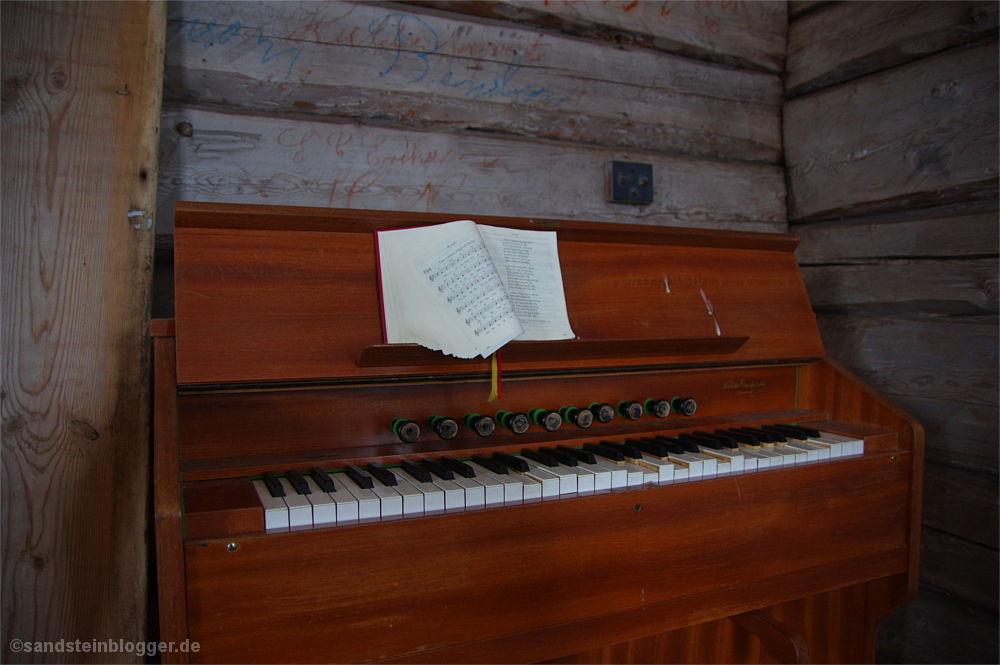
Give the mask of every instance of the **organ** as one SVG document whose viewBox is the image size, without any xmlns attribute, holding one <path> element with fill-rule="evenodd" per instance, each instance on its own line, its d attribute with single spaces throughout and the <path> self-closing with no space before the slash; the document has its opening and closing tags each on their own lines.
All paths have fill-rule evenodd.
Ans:
<svg viewBox="0 0 1000 665">
<path fill-rule="evenodd" d="M 165 662 L 644 662 L 873 661 L 877 622 L 916 593 L 923 440 L 921 425 L 825 355 L 794 254 L 797 239 L 788 235 L 487 217 L 477 223 L 556 231 L 573 340 L 510 343 L 500 351 L 502 399 L 490 403 L 490 362 L 452 358 L 411 344 L 383 345 L 373 231 L 452 220 L 441 214 L 178 203 L 175 210 L 175 320 L 154 320 L 154 489 L 160 640 L 198 642 L 198 651 L 163 653 Z"/>
</svg>

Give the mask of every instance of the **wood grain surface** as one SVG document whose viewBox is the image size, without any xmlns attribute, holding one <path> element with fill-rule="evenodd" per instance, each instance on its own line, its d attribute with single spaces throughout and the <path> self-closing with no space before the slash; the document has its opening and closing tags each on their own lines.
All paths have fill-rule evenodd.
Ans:
<svg viewBox="0 0 1000 665">
<path fill-rule="evenodd" d="M 968 47 L 953 49 L 856 81 L 792 100 L 786 105 L 784 130 L 789 180 L 789 217 L 793 220 L 808 220 L 928 206 L 996 197 L 998 152 L 996 39 L 987 39 Z M 816 118 L 823 116 L 822 131 L 817 131 Z"/>
<path fill-rule="evenodd" d="M 2 29 L 3 114 L 2 118 L 3 214 L 3 528 L 3 661 L 70 662 L 137 661 L 135 653 L 14 653 L 10 641 L 143 640 L 146 630 L 149 391 L 148 310 L 164 17 L 163 6 L 157 3 L 13 3 L 4 3 Z"/>
<path fill-rule="evenodd" d="M 172 231 L 172 203 L 183 200 L 455 213 L 457 220 L 478 214 L 705 227 L 784 232 L 786 217 L 782 169 L 771 164 L 714 161 L 569 143 L 558 145 L 539 140 L 499 140 L 480 133 L 452 134 L 286 118 L 279 115 L 234 118 L 231 114 L 179 107 L 163 113 L 158 214 L 160 234 Z M 644 206 L 626 206 L 606 201 L 609 162 L 622 159 L 653 164 L 654 203 Z"/>
<path fill-rule="evenodd" d="M 901 65 L 938 52 L 987 37 L 996 32 L 1000 10 L 995 2 L 874 2 L 842 3 L 826 12 L 805 17 L 790 24 L 788 37 L 786 93 L 791 98 L 855 78 Z"/>
<path fill-rule="evenodd" d="M 504 24 L 420 8 L 359 3 L 278 2 L 267 3 L 184 2 L 172 5 L 169 16 L 165 92 L 168 101 L 238 107 L 242 113 L 252 110 L 381 122 L 416 129 L 432 127 L 435 133 L 476 130 L 615 147 L 777 163 L 780 158 L 780 79 L 775 72 L 750 71 L 672 56 L 649 49 L 623 48 L 523 25 Z M 760 11 L 720 12 L 714 7 L 694 14 L 719 14 L 718 25 L 731 28 L 727 35 L 713 35 L 720 43 L 740 33 L 745 41 L 773 39 L 773 32 L 783 36 L 782 14 L 777 5 L 764 4 Z M 590 14 L 625 15 L 610 5 L 594 5 Z M 745 24 L 768 29 L 769 33 L 740 30 Z M 649 5 L 638 11 L 645 15 L 659 8 Z"/>
<path fill-rule="evenodd" d="M 611 41 L 616 44 L 645 47 L 712 62 L 720 62 L 744 68 L 776 72 L 782 72 L 786 27 L 786 10 L 782 3 L 686 2 L 636 2 L 632 0 L 614 0 L 607 2 L 547 2 L 536 0 L 511 0 L 504 2 L 459 2 L 444 0 L 407 2 L 411 5 L 435 7 L 439 9 L 553 29 L 566 33 Z"/>
<path fill-rule="evenodd" d="M 908 501 L 909 453 L 883 453 L 859 459 L 701 482 L 390 523 L 187 544 L 190 635 L 204 645 L 196 657 L 206 660 L 329 660 L 333 649 L 337 659 L 358 661 L 402 655 L 550 626 L 659 603 L 798 571 L 810 571 L 818 589 L 823 589 L 822 567 L 839 560 L 892 554 L 897 566 L 904 564 L 905 527 L 896 518 Z M 858 568 L 851 579 L 828 580 L 829 584 L 857 583 L 885 573 Z M 485 644 L 479 648 L 480 662 L 511 662 Z M 262 585 L 284 591 L 271 597 L 268 612 L 260 612 L 258 598 L 267 594 Z M 296 633 L 294 657 L 281 639 L 289 631 Z M 747 565 L 731 566 L 732 556 L 742 557 Z M 628 565 L 603 567 L 624 557 Z M 674 627 L 685 625 L 679 613 Z"/>
</svg>

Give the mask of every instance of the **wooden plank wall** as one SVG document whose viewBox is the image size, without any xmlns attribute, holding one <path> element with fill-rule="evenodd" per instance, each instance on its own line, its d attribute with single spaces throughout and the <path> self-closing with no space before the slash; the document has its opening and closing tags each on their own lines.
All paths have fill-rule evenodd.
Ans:
<svg viewBox="0 0 1000 665">
<path fill-rule="evenodd" d="M 785 232 L 787 228 L 780 120 L 787 9 L 785 2 L 426 2 L 392 3 L 310 2 L 171 2 L 168 14 L 157 231 L 155 316 L 172 314 L 172 203 L 185 200 L 444 212 L 461 217 L 489 214 Z M 607 167 L 612 160 L 638 161 L 654 165 L 654 203 L 641 206 L 607 202 Z"/>
<path fill-rule="evenodd" d="M 331 2 L 178 2 L 169 4 L 162 132 L 158 233 L 171 234 L 171 205 L 176 199 L 449 212 L 459 215 L 496 214 L 778 231 L 786 229 L 780 122 L 786 11 L 785 3 L 639 3 L 614 0 L 607 2 L 477 2 L 369 3 Z M 647 162 L 654 166 L 655 201 L 645 206 L 612 204 L 606 201 L 606 166 L 613 158 Z"/>
<path fill-rule="evenodd" d="M 784 134 L 791 230 L 803 239 L 798 254 L 828 353 L 920 419 L 927 431 L 921 586 L 917 600 L 886 619 L 879 642 L 882 662 L 997 662 L 998 274 L 998 5 L 994 2 L 892 2 L 792 3 L 790 15 Z"/>
<path fill-rule="evenodd" d="M 2 3 L 2 262 L 2 607 L 2 662 L 141 662 L 133 644 L 146 636 L 149 392 L 148 321 L 165 12 L 158 2 Z M 114 639 L 117 651 L 93 653 L 82 649 Z"/>
</svg>

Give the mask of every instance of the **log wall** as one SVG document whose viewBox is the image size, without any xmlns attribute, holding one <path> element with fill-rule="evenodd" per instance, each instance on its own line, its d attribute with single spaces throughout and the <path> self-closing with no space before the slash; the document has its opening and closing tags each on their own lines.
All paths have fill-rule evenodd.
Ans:
<svg viewBox="0 0 1000 665">
<path fill-rule="evenodd" d="M 784 133 L 791 231 L 803 239 L 798 255 L 828 353 L 919 419 L 926 427 L 927 443 L 920 594 L 916 600 L 885 620 L 880 640 L 880 657 L 886 662 L 996 662 L 997 643 L 998 280 L 998 132 L 997 3 L 982 2 L 849 2 L 841 3 L 791 3 Z"/>
</svg>

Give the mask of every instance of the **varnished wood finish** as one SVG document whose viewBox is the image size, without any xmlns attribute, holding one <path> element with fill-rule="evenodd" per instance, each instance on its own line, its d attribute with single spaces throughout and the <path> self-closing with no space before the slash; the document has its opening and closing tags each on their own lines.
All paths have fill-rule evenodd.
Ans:
<svg viewBox="0 0 1000 665">
<path fill-rule="evenodd" d="M 802 368 L 799 405 L 806 408 L 820 404 L 825 406 L 833 418 L 844 421 L 870 423 L 898 432 L 900 449 L 913 450 L 915 465 L 910 482 L 910 505 L 907 513 L 910 517 L 909 531 L 910 555 L 908 599 L 914 598 L 919 583 L 920 521 L 922 499 L 924 432 L 921 424 L 830 358 L 825 358 Z"/>
<path fill-rule="evenodd" d="M 373 229 L 441 221 L 441 215 L 374 216 L 361 224 L 357 213 L 345 213 L 342 227 L 333 213 L 307 215 L 307 220 L 322 220 L 328 231 L 275 230 L 268 209 L 257 213 L 262 219 L 249 230 L 205 226 L 198 205 L 177 209 L 179 226 L 175 238 L 175 271 L 179 383 L 188 384 L 441 374 L 469 371 L 468 363 L 417 365 L 409 367 L 358 367 L 357 362 L 367 346 L 383 342 Z M 601 234 L 591 225 L 568 221 L 535 226 L 559 233 L 559 254 L 570 321 L 576 336 L 587 343 L 613 339 L 651 340 L 673 338 L 750 337 L 738 350 L 708 348 L 683 358 L 685 363 L 733 363 L 821 357 L 823 350 L 793 252 L 794 242 L 747 234 L 734 238 L 722 233 L 680 233 L 668 230 L 628 228 Z M 623 366 L 622 358 L 558 358 L 551 360 L 528 359 L 506 364 L 509 371 L 565 370 Z M 601 238 L 616 239 L 613 252 Z M 487 373 L 490 365 L 483 360 L 478 371 Z M 647 363 L 658 357 L 655 352 L 642 358 Z M 241 215 L 253 217 L 252 211 L 241 209 Z M 210 221 L 218 217 L 210 208 Z"/>
<path fill-rule="evenodd" d="M 172 321 L 154 320 L 151 327 L 153 335 L 153 466 L 154 530 L 158 587 L 158 609 L 161 627 L 160 640 L 180 644 L 187 636 L 187 627 L 183 541 L 183 504 L 178 480 L 180 476 L 180 459 L 178 450 L 176 360 Z M 161 655 L 164 663 L 187 663 L 187 654 L 179 651 L 167 651 Z"/>
<path fill-rule="evenodd" d="M 794 259 L 795 239 L 681 230 L 610 229 L 574 222 L 545 222 L 557 231 L 570 317 L 579 340 L 529 346 L 554 351 L 542 360 L 503 352 L 503 399 L 489 403 L 488 363 L 424 362 L 404 348 L 381 349 L 372 229 L 447 220 L 440 216 L 393 213 L 188 205 L 179 207 L 177 245 L 178 445 L 187 531 L 184 540 L 185 636 L 202 644 L 192 661 L 401 662 L 754 662 L 767 657 L 853 663 L 873 660 L 874 630 L 882 616 L 905 600 L 915 578 L 922 443 L 920 426 L 825 356 Z M 537 447 L 775 422 L 797 422 L 865 439 L 865 455 L 711 479 L 366 524 L 266 533 L 250 478 L 269 470 L 341 469 L 344 465 Z M 608 425 L 477 437 L 463 427 L 455 439 L 443 442 L 427 430 L 414 444 L 401 443 L 389 429 L 390 419 L 512 411 L 693 396 L 700 406 L 693 417 L 617 419 Z M 664 342 L 707 345 L 695 353 L 671 355 Z M 480 219 L 490 223 L 540 229 L 537 220 Z M 358 368 L 360 355 L 373 347 L 383 359 Z M 701 290 L 711 299 L 722 333 L 709 318 Z M 608 341 L 642 351 L 606 354 Z M 750 626 L 755 637 L 726 618 L 756 611 L 738 622 Z"/>
<path fill-rule="evenodd" d="M 189 543 L 186 547 L 190 637 L 203 645 L 198 660 L 273 661 L 288 658 L 283 635 L 297 635 L 297 661 L 329 661 L 329 644 L 337 644 L 337 660 L 355 662 L 425 651 L 618 612 L 819 567 L 841 560 L 893 551 L 894 573 L 905 569 L 906 527 L 895 518 L 907 506 L 906 478 L 911 468 L 908 452 L 783 470 L 594 496 L 378 524 Z M 485 644 L 476 660 L 496 658 Z M 858 569 L 853 581 L 869 580 L 870 571 Z M 268 611 L 260 611 L 261 598 L 270 596 Z M 336 549 L 337 565 L 331 566 L 330 553 Z"/>
<path fill-rule="evenodd" d="M 556 362 L 572 360 L 631 359 L 631 364 L 660 364 L 674 357 L 734 353 L 749 340 L 747 336 L 715 336 L 713 337 L 637 340 L 631 339 L 596 340 L 559 340 L 540 342 L 512 342 L 504 346 L 502 356 L 506 362 L 522 363 L 535 361 Z M 358 367 L 398 367 L 437 365 L 461 365 L 482 366 L 482 359 L 461 359 L 450 357 L 415 344 L 386 344 L 366 346 L 358 361 Z"/>
<path fill-rule="evenodd" d="M 792 630 L 786 625 L 766 614 L 762 614 L 759 610 L 731 616 L 730 620 L 759 639 L 764 650 L 775 660 L 780 663 L 810 663 L 808 647 L 801 635 Z"/>
<path fill-rule="evenodd" d="M 179 397 L 180 411 L 181 456 L 185 462 L 216 458 L 245 457 L 309 451 L 351 449 L 372 455 L 397 454 L 406 450 L 467 449 L 489 445 L 498 447 L 543 444 L 553 437 L 535 427 L 519 437 L 502 428 L 485 441 L 463 426 L 455 439 L 444 443 L 425 425 L 431 415 L 444 415 L 459 419 L 466 413 L 495 414 L 498 409 L 526 412 L 533 408 L 559 409 L 564 406 L 585 406 L 597 401 L 616 405 L 620 400 L 670 399 L 676 396 L 697 396 L 698 409 L 693 417 L 686 418 L 674 413 L 663 421 L 647 414 L 634 423 L 619 416 L 607 425 L 596 424 L 584 431 L 565 423 L 555 436 L 569 440 L 615 436 L 635 436 L 644 431 L 713 427 L 717 421 L 762 411 L 790 411 L 770 416 L 779 419 L 815 418 L 816 410 L 803 415 L 795 412 L 796 367 L 721 368 L 698 371 L 642 372 L 503 379 L 503 400 L 489 403 L 489 384 L 484 380 L 398 383 L 291 390 L 185 392 Z M 416 420 L 424 429 L 416 446 L 403 446 L 388 426 L 396 416 Z"/>
</svg>

